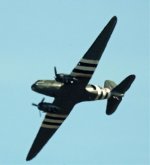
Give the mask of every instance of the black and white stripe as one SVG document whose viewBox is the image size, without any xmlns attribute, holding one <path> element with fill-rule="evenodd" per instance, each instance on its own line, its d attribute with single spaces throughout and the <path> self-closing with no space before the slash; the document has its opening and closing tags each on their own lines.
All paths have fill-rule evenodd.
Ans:
<svg viewBox="0 0 150 165">
<path fill-rule="evenodd" d="M 45 128 L 54 129 L 58 129 L 60 125 L 61 125 L 68 115 L 60 114 L 47 113 L 41 127 Z"/>
<path fill-rule="evenodd" d="M 95 86 L 97 91 L 97 95 L 95 99 L 96 100 L 104 99 L 108 99 L 111 95 L 110 89 L 108 88 L 102 88 L 98 86 Z"/>
<path fill-rule="evenodd" d="M 75 67 L 71 74 L 72 76 L 79 77 L 85 77 L 90 78 L 94 72 L 96 68 L 99 61 L 100 60 L 83 59 L 85 58 L 81 59 L 77 66 Z"/>
</svg>

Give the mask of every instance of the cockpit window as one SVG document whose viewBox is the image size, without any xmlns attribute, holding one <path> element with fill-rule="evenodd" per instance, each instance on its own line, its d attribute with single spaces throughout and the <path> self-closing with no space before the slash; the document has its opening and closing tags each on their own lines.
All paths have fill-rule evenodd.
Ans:
<svg viewBox="0 0 150 165">
<path fill-rule="evenodd" d="M 36 85 L 40 85 L 44 83 L 44 81 L 40 80 L 36 82 Z"/>
</svg>

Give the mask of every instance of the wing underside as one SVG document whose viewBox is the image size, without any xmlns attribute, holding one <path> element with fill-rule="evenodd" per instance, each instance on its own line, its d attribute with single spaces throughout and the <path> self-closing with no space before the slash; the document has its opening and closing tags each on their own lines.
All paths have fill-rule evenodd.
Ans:
<svg viewBox="0 0 150 165">
<path fill-rule="evenodd" d="M 69 115 L 67 114 L 58 114 L 48 113 L 46 114 L 41 126 L 37 135 L 35 139 L 27 156 L 26 160 L 30 160 L 38 154 L 39 152 L 48 141 L 53 135 L 57 130 L 66 118 Z"/>
<path fill-rule="evenodd" d="M 76 66 L 72 71 L 70 75 L 79 79 L 81 78 L 84 83 L 85 80 L 85 84 L 87 84 L 91 78 L 95 70 L 102 55 L 106 46 L 113 31 L 115 27 L 117 21 L 117 17 L 115 15 L 108 23 L 99 35 L 91 46 L 79 62 Z"/>
</svg>

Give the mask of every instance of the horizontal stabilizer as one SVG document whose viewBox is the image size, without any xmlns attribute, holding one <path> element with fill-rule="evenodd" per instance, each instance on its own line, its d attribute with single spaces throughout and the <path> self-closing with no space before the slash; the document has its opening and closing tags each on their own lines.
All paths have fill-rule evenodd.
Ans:
<svg viewBox="0 0 150 165">
<path fill-rule="evenodd" d="M 129 76 L 123 80 L 120 84 L 115 87 L 112 92 L 122 93 L 123 94 L 129 89 L 135 78 L 135 75 L 131 75 Z"/>
<path fill-rule="evenodd" d="M 125 92 L 129 89 L 135 78 L 135 75 L 131 75 L 126 78 L 118 85 L 114 88 L 113 88 L 111 92 L 112 94 L 110 98 L 108 100 L 106 110 L 106 114 L 109 115 L 110 115 L 115 112 L 118 106 L 122 100 L 122 96 L 124 96 Z"/>
<path fill-rule="evenodd" d="M 104 84 L 105 89 L 106 88 L 109 88 L 111 90 L 117 86 L 116 83 L 110 80 L 106 80 Z"/>
<path fill-rule="evenodd" d="M 120 98 L 113 96 L 111 96 L 108 100 L 107 104 L 106 113 L 108 115 L 110 115 L 115 112 L 117 108 L 122 100 L 122 97 L 118 97 Z"/>
</svg>

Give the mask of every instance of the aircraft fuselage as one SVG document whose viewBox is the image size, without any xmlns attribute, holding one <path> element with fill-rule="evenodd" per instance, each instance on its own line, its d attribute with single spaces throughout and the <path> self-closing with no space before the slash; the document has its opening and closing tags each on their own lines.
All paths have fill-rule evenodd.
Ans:
<svg viewBox="0 0 150 165">
<path fill-rule="evenodd" d="M 41 94 L 45 94 L 44 95 L 56 98 L 57 97 L 62 97 L 68 99 L 68 97 L 76 103 L 84 101 L 91 101 L 96 100 L 107 99 L 111 96 L 111 92 L 109 88 L 103 88 L 99 86 L 95 85 L 88 84 L 87 86 L 83 88 L 81 85 L 81 84 L 76 83 L 70 84 L 66 84 L 59 82 L 58 82 L 54 80 L 38 80 L 31 86 L 32 90 Z"/>
</svg>

